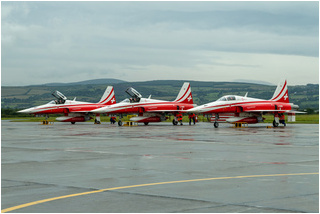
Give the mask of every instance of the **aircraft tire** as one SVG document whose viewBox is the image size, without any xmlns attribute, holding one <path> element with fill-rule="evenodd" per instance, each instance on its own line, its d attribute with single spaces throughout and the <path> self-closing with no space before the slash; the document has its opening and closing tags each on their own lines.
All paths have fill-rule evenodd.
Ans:
<svg viewBox="0 0 320 214">
<path fill-rule="evenodd" d="M 144 125 L 148 125 L 150 123 L 148 122 L 144 122 Z"/>
<path fill-rule="evenodd" d="M 122 121 L 118 121 L 118 126 L 122 126 Z"/>
<path fill-rule="evenodd" d="M 75 124 L 75 122 L 71 122 L 71 124 Z"/>
<path fill-rule="evenodd" d="M 172 125 L 177 125 L 178 124 L 178 120 L 177 122 L 174 118 L 172 122 L 174 124 Z"/>
<path fill-rule="evenodd" d="M 278 127 L 279 123 L 277 123 L 274 119 L 273 123 L 273 127 Z"/>
<path fill-rule="evenodd" d="M 219 123 L 218 122 L 214 122 L 214 127 L 217 128 L 219 127 Z"/>
</svg>

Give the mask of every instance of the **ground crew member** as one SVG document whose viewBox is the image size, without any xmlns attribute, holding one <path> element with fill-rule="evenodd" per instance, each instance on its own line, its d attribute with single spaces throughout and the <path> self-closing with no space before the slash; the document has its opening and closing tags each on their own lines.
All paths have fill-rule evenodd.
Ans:
<svg viewBox="0 0 320 214">
<path fill-rule="evenodd" d="M 193 122 L 195 126 L 196 120 L 196 116 L 193 112 Z"/>
<path fill-rule="evenodd" d="M 180 121 L 180 125 L 183 125 L 182 121 L 182 117 L 183 117 L 181 113 L 178 113 L 176 116 L 179 123 Z"/>
<path fill-rule="evenodd" d="M 282 112 L 282 114 L 279 114 L 279 122 L 285 125 L 283 126 L 286 126 L 285 120 L 285 116 Z"/>
<path fill-rule="evenodd" d="M 110 120 L 111 124 L 114 124 L 116 121 L 116 117 L 115 116 L 111 116 Z"/>
<path fill-rule="evenodd" d="M 195 114 L 194 113 L 190 113 L 188 117 L 189 117 L 189 125 L 191 125 L 191 120 L 193 120 L 193 124 L 195 125 Z"/>
</svg>

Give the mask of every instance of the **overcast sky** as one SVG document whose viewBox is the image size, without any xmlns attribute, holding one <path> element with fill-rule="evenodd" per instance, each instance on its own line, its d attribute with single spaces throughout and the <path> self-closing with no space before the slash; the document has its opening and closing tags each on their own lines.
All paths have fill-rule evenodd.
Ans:
<svg viewBox="0 0 320 214">
<path fill-rule="evenodd" d="M 53 82 L 72 82 L 103 78 L 114 78 L 127 81 L 172 80 L 227 81 L 242 79 L 265 81 L 275 84 L 285 77 L 290 85 L 313 83 L 319 83 L 319 2 L 183 2 L 7 2 L 1 1 L 1 52 L 1 85 L 6 86 L 14 86 L 38 84 Z"/>
</svg>

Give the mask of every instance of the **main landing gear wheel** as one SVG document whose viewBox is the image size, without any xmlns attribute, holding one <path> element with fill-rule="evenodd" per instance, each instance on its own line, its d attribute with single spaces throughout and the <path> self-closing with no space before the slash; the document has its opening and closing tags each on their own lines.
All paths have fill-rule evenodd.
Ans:
<svg viewBox="0 0 320 214">
<path fill-rule="evenodd" d="M 149 122 L 144 122 L 145 125 L 148 125 Z"/>
<path fill-rule="evenodd" d="M 174 124 L 172 125 L 177 125 L 178 123 L 178 121 L 174 119 L 173 119 L 172 123 Z"/>
<path fill-rule="evenodd" d="M 122 121 L 118 121 L 118 126 L 122 126 Z"/>
<path fill-rule="evenodd" d="M 214 122 L 214 127 L 217 128 L 219 127 L 219 123 L 218 122 Z"/>
<path fill-rule="evenodd" d="M 71 122 L 71 124 L 75 124 L 75 122 Z"/>
<path fill-rule="evenodd" d="M 273 124 L 273 126 L 276 127 L 278 127 L 279 123 L 277 123 L 274 119 Z"/>
</svg>

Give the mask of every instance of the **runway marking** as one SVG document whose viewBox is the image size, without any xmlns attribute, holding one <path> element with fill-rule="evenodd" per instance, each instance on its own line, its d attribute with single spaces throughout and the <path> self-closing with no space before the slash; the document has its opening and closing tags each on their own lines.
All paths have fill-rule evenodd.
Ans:
<svg viewBox="0 0 320 214">
<path fill-rule="evenodd" d="M 109 188 L 92 191 L 85 192 L 72 194 L 56 197 L 40 200 L 28 203 L 27 203 L 12 207 L 1 210 L 2 213 L 4 213 L 31 206 L 44 203 L 61 199 L 69 198 L 79 196 L 92 194 L 99 193 L 107 191 L 125 189 L 139 187 L 152 186 L 156 185 L 171 184 L 180 183 L 195 182 L 200 181 L 221 180 L 229 179 L 248 178 L 269 177 L 289 176 L 300 175 L 313 175 L 320 174 L 317 172 L 315 173 L 302 173 L 280 174 L 258 175 L 237 176 L 231 177 L 221 177 L 211 178 L 195 179 L 189 180 L 171 181 L 154 183 L 142 184 L 127 186 Z"/>
</svg>

